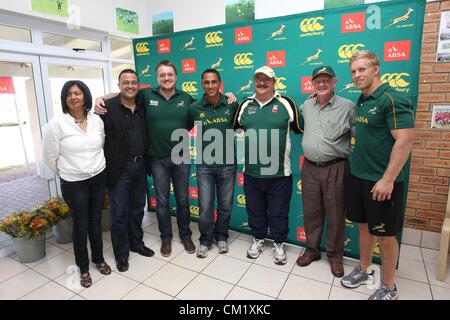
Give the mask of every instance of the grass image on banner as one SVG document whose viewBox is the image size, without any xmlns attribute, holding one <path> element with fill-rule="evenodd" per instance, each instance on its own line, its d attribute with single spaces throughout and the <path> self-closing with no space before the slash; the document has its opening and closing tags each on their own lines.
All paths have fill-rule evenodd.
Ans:
<svg viewBox="0 0 450 320">
<path fill-rule="evenodd" d="M 68 0 L 31 0 L 31 9 L 34 11 L 61 16 L 68 17 Z"/>
<path fill-rule="evenodd" d="M 226 17 L 226 23 L 232 23 L 242 21 L 255 20 L 255 0 L 226 0 L 226 5 L 225 9 Z"/>
<path fill-rule="evenodd" d="M 138 15 L 136 12 L 130 11 L 126 9 L 117 7 L 116 10 L 116 27 L 118 31 L 122 31 L 137 34 L 139 34 L 139 20 Z"/>
<path fill-rule="evenodd" d="M 154 36 L 163 34 L 172 33 L 174 32 L 173 17 L 173 11 L 166 11 L 168 12 L 163 12 L 152 16 L 152 26 L 153 34 Z"/>
<path fill-rule="evenodd" d="M 348 6 L 353 5 L 363 4 L 365 3 L 364 1 L 366 0 L 324 0 L 324 9 L 340 7 Z"/>
</svg>

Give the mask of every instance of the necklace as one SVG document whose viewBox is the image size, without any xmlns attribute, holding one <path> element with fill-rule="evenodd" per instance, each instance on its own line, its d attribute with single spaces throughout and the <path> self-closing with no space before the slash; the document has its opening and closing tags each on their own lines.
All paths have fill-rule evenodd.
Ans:
<svg viewBox="0 0 450 320">
<path fill-rule="evenodd" d="M 78 120 L 75 119 L 74 122 L 79 126 L 81 126 L 82 122 L 83 124 L 86 119 L 87 118 L 83 117 Z"/>
</svg>

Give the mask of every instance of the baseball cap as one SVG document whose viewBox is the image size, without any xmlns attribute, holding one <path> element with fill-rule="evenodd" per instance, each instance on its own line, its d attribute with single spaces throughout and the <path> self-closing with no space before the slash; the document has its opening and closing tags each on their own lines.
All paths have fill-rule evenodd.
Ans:
<svg viewBox="0 0 450 320">
<path fill-rule="evenodd" d="M 262 73 L 271 78 L 275 79 L 276 78 L 275 73 L 272 68 L 271 68 L 267 66 L 264 66 L 259 68 L 255 71 L 254 75 L 259 74 L 257 73 Z"/>
<path fill-rule="evenodd" d="M 334 77 L 336 76 L 334 70 L 329 66 L 322 66 L 313 70 L 312 76 L 312 80 L 313 79 L 318 76 L 324 74 L 330 75 L 330 76 Z"/>
</svg>

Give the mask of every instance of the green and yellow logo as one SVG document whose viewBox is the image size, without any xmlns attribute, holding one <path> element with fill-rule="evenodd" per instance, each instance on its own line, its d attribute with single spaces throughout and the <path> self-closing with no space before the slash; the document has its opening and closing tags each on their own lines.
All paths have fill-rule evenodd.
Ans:
<svg viewBox="0 0 450 320">
<path fill-rule="evenodd" d="M 308 56 L 305 60 L 301 65 L 303 65 L 307 63 L 310 65 L 322 65 L 323 63 L 315 60 L 318 60 L 322 51 L 324 51 L 319 48 L 318 48 L 316 53 L 314 55 Z"/>
<path fill-rule="evenodd" d="M 253 54 L 254 53 L 249 52 L 245 53 L 239 53 L 234 56 L 234 59 L 235 69 L 251 69 L 255 66 L 253 66 L 254 61 L 252 60 Z"/>
<path fill-rule="evenodd" d="M 182 51 L 186 49 L 187 50 L 196 50 L 194 49 L 196 48 L 192 47 L 194 43 L 195 37 L 193 36 L 191 36 L 191 40 L 185 43 L 183 46 L 180 51 Z"/>
<path fill-rule="evenodd" d="M 241 86 L 238 92 L 236 93 L 244 93 L 244 92 L 249 90 L 251 87 L 252 80 L 248 80 L 248 83 L 245 85 Z"/>
<path fill-rule="evenodd" d="M 137 56 L 149 55 L 149 51 L 150 51 L 148 47 L 148 42 L 139 42 L 135 45 L 135 49 L 137 53 Z"/>
<path fill-rule="evenodd" d="M 270 36 L 265 40 L 267 41 L 272 39 L 277 40 L 285 40 L 288 38 L 284 37 L 278 37 L 283 34 L 286 27 L 284 24 L 282 24 L 279 29 L 278 29 L 270 34 Z"/>
<path fill-rule="evenodd" d="M 414 25 L 415 24 L 405 24 L 397 25 L 401 22 L 407 21 L 410 17 L 411 13 L 415 10 L 411 8 L 407 8 L 407 10 L 405 14 L 396 18 L 393 19 L 391 23 L 384 28 L 385 29 L 387 29 L 395 25 L 396 25 L 397 28 L 401 28 L 410 27 Z"/>
<path fill-rule="evenodd" d="M 193 81 L 189 82 L 183 82 L 182 85 L 182 90 L 187 93 L 192 94 L 196 94 L 198 90 L 196 86 L 197 84 L 197 82 Z"/>
<path fill-rule="evenodd" d="M 199 217 L 199 207 L 197 206 L 190 205 L 190 212 L 191 216 Z"/>
<path fill-rule="evenodd" d="M 245 207 L 246 203 L 245 195 L 241 194 L 240 194 L 238 195 L 237 196 L 237 202 L 238 206 L 243 207 Z"/>
<path fill-rule="evenodd" d="M 365 46 L 365 45 L 360 43 L 358 44 L 345 44 L 339 47 L 338 52 L 339 57 L 343 59 L 344 60 L 338 60 L 338 63 L 348 63 L 353 54 L 355 53 Z"/>
<path fill-rule="evenodd" d="M 174 194 L 174 188 L 173 183 L 170 183 L 170 185 L 169 189 L 171 194 Z"/>
<path fill-rule="evenodd" d="M 297 185 L 297 194 L 301 195 L 302 193 L 302 180 L 298 180 Z"/>
<path fill-rule="evenodd" d="M 303 19 L 300 23 L 300 30 L 301 32 L 300 37 L 321 36 L 323 36 L 325 32 L 323 31 L 325 28 L 320 22 L 325 20 L 325 18 L 320 16 L 319 17 L 315 17 Z"/>
<path fill-rule="evenodd" d="M 286 81 L 288 80 L 284 77 L 278 77 L 275 84 L 275 89 L 281 94 L 286 94 L 287 92 L 286 87 L 287 89 L 287 85 L 286 85 L 281 81 Z"/>
<path fill-rule="evenodd" d="M 387 73 L 382 75 L 380 80 L 384 83 L 389 83 L 389 85 L 395 89 L 400 92 L 407 93 L 411 90 L 410 89 L 409 87 L 410 83 L 406 81 L 403 77 L 409 77 L 410 75 L 411 74 L 407 73 L 401 72 L 403 73 Z"/>
<path fill-rule="evenodd" d="M 214 32 L 210 32 L 205 35 L 206 48 L 214 47 L 218 47 L 223 46 L 223 38 L 221 38 L 222 31 L 218 31 Z"/>
<path fill-rule="evenodd" d="M 189 147 L 190 155 L 191 159 L 194 160 L 197 158 L 197 151 L 195 146 L 191 146 Z"/>
</svg>

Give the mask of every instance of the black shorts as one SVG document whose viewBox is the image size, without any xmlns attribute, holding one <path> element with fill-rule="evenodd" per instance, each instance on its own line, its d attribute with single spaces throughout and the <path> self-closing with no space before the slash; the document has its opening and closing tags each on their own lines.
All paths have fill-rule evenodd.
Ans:
<svg viewBox="0 0 450 320">
<path fill-rule="evenodd" d="M 347 218 L 354 223 L 367 223 L 370 234 L 381 237 L 386 236 L 394 236 L 402 229 L 403 211 L 403 198 L 404 182 L 395 182 L 393 190 L 390 200 L 380 201 L 373 200 L 371 191 L 376 182 L 366 180 L 350 175 L 346 188 L 346 196 Z"/>
</svg>

